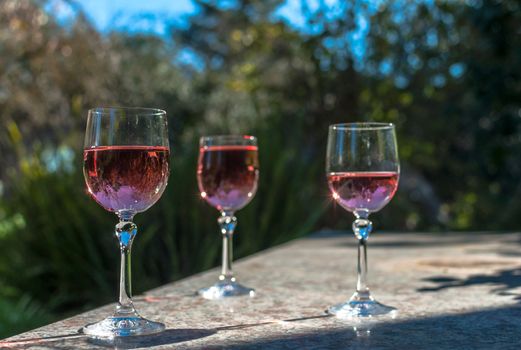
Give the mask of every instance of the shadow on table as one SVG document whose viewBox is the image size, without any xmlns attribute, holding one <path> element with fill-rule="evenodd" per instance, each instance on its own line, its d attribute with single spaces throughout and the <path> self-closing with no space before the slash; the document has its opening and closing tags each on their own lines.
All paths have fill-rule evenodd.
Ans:
<svg viewBox="0 0 521 350">
<path fill-rule="evenodd" d="M 87 346 L 120 349 L 132 349 L 165 346 L 171 348 L 184 342 L 206 337 L 218 332 L 224 336 L 199 346 L 206 349 L 380 349 L 518 349 L 518 336 L 521 332 L 521 307 L 515 306 L 483 310 L 469 313 L 438 316 L 407 320 L 396 319 L 378 323 L 370 321 L 357 322 L 353 321 L 342 321 L 322 315 L 302 317 L 282 321 L 264 322 L 253 324 L 241 324 L 219 327 L 215 329 L 170 329 L 159 335 L 126 339 L 113 342 L 101 342 L 83 337 L 78 339 L 78 334 L 67 334 L 61 341 L 57 335 L 47 344 L 41 341 L 32 344 L 11 342 L 10 344 L 0 342 L 0 348 L 13 348 L 68 349 L 81 348 Z M 250 340 L 234 340 L 243 329 L 263 326 L 267 324 L 277 324 L 279 336 L 271 337 L 259 337 L 260 331 Z M 299 322 L 313 320 L 313 331 L 310 324 L 298 329 Z M 73 336 L 77 338 L 68 339 Z"/>
<path fill-rule="evenodd" d="M 197 339 L 206 337 L 216 333 L 216 330 L 206 329 L 168 329 L 159 334 L 146 336 L 137 336 L 124 338 L 120 337 L 112 339 L 93 338 L 89 338 L 82 334 L 77 333 L 73 333 L 54 336 L 27 339 L 10 341 L 0 341 L 0 349 L 8 348 L 15 349 L 29 349 L 33 347 L 55 349 L 64 349 L 85 348 L 86 343 L 92 346 L 117 349 L 131 349 L 146 348 L 164 345 L 171 345 Z"/>
<path fill-rule="evenodd" d="M 325 314 L 322 314 L 314 316 L 308 316 L 289 319 L 278 321 L 270 321 L 255 323 L 245 324 L 241 324 L 225 326 L 214 328 L 215 331 L 220 331 L 239 330 L 256 327 L 267 325 L 287 323 L 305 321 L 316 319 L 319 319 L 331 317 L 331 315 Z"/>
<path fill-rule="evenodd" d="M 356 323 L 336 321 L 327 328 L 304 332 L 297 332 L 282 336 L 259 339 L 232 344 L 226 344 L 226 349 L 438 349 L 519 349 L 518 335 L 521 331 L 521 307 L 492 309 L 462 314 L 448 315 L 403 321 L 393 320 L 383 323 L 364 322 Z M 212 347 L 219 348 L 223 345 Z M 209 346 L 205 349 L 213 349 Z"/>
<path fill-rule="evenodd" d="M 88 338 L 86 339 L 87 343 L 103 347 L 118 349 L 131 349 L 146 348 L 164 345 L 170 345 L 206 337 L 216 333 L 216 331 L 207 329 L 169 329 L 157 335 L 146 336 L 124 337 L 120 337 L 112 339 L 102 339 Z"/>
<path fill-rule="evenodd" d="M 416 289 L 419 292 L 436 292 L 444 289 L 453 288 L 458 288 L 477 285 L 484 285 L 495 286 L 490 292 L 505 296 L 514 296 L 517 301 L 521 302 L 521 293 L 517 292 L 512 292 L 511 290 L 521 287 L 521 268 L 516 268 L 512 269 L 505 269 L 489 274 L 480 274 L 472 275 L 466 278 L 456 278 L 449 276 L 436 276 L 423 279 L 425 281 L 436 284 L 435 286 Z"/>
</svg>

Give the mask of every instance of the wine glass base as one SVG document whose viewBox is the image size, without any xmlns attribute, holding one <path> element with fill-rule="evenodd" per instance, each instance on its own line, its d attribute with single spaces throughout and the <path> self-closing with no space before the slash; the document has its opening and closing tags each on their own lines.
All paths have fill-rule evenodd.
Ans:
<svg viewBox="0 0 521 350">
<path fill-rule="evenodd" d="M 232 297 L 244 296 L 255 297 L 255 290 L 251 288 L 242 285 L 234 281 L 224 280 L 225 281 L 220 281 L 211 286 L 207 288 L 200 289 L 198 292 L 199 295 L 206 299 L 215 300 L 227 298 Z"/>
<path fill-rule="evenodd" d="M 88 336 L 99 338 L 109 338 L 135 336 L 155 334 L 164 331 L 165 325 L 161 323 L 148 320 L 139 316 L 137 313 L 130 316 L 110 316 L 96 323 L 89 324 L 83 327 L 81 331 Z"/>
<path fill-rule="evenodd" d="M 329 307 L 326 311 L 327 313 L 335 316 L 341 319 L 364 318 L 368 318 L 386 315 L 388 315 L 394 318 L 397 314 L 397 310 L 396 308 L 384 305 L 374 300 L 349 300 L 349 301 Z"/>
</svg>

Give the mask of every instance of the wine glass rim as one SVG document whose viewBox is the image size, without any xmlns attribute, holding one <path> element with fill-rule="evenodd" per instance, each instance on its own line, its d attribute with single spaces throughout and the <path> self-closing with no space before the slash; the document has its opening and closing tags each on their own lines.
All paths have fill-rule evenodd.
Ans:
<svg viewBox="0 0 521 350">
<path fill-rule="evenodd" d="M 157 108 L 139 107 L 96 107 L 88 110 L 90 114 L 102 115 L 107 114 L 111 114 L 115 112 L 123 112 L 128 113 L 133 115 L 148 116 L 153 116 L 166 115 L 166 111 Z"/>
<path fill-rule="evenodd" d="M 374 130 L 387 129 L 391 129 L 395 127 L 393 123 L 375 122 L 352 122 L 348 123 L 343 123 L 333 124 L 329 127 L 334 130 Z"/>
<path fill-rule="evenodd" d="M 211 135 L 201 136 L 200 140 L 202 141 L 217 140 L 228 140 L 232 141 L 237 140 L 248 140 L 253 141 L 258 139 L 254 136 L 250 135 L 234 134 L 220 134 L 218 135 Z"/>
</svg>

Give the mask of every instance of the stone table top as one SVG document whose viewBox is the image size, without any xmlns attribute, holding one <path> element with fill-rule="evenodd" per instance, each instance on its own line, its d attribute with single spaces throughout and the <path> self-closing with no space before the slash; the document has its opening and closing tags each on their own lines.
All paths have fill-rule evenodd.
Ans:
<svg viewBox="0 0 521 350">
<path fill-rule="evenodd" d="M 47 349 L 125 349 L 142 348 L 165 349 L 439 349 L 521 349 L 521 234 L 452 233 L 414 234 L 375 233 L 369 242 L 369 285 L 379 302 L 399 308 L 399 313 L 394 319 L 387 317 L 358 321 L 337 319 L 324 313 L 325 307 L 349 299 L 356 282 L 356 239 L 350 234 L 335 232 L 322 232 L 304 239 L 299 239 L 240 260 L 234 267 L 238 280 L 257 289 L 255 298 L 244 297 L 223 301 L 208 301 L 194 295 L 195 290 L 213 284 L 219 271 L 215 269 L 160 287 L 135 298 L 136 307 L 143 316 L 166 323 L 167 330 L 159 335 L 111 341 L 94 340 L 76 333 L 83 325 L 100 319 L 112 312 L 114 305 L 107 306 L 1 341 L 0 348 Z"/>
</svg>

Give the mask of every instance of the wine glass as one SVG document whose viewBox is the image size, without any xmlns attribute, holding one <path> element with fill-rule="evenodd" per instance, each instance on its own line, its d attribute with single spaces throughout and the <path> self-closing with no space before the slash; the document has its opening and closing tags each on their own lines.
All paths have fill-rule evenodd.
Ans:
<svg viewBox="0 0 521 350">
<path fill-rule="evenodd" d="M 228 297 L 245 295 L 254 296 L 255 291 L 238 283 L 232 271 L 232 239 L 237 220 L 234 213 L 248 204 L 253 198 L 256 192 L 259 173 L 258 151 L 257 140 L 254 136 L 230 135 L 222 135 L 220 136 L 207 136 L 201 137 L 197 173 L 198 185 L 201 197 L 218 210 L 221 214 L 218 220 L 223 239 L 222 258 L 222 271 L 218 282 L 211 286 L 197 291 L 201 296 L 207 299 L 219 299 Z"/>
<path fill-rule="evenodd" d="M 356 218 L 352 226 L 355 235 L 358 240 L 358 280 L 355 293 L 348 301 L 331 307 L 326 311 L 340 318 L 363 317 L 369 317 L 393 313 L 396 309 L 379 303 L 372 297 L 366 283 L 367 273 L 367 241 L 372 230 L 372 223 L 368 218 L 371 213 L 379 211 L 393 198 L 398 186 L 400 169 L 394 125 L 386 123 L 344 123 L 329 126 L 326 165 L 326 169 L 329 188 L 335 201 L 345 209 L 353 213 Z"/>
<path fill-rule="evenodd" d="M 141 317 L 135 310 L 131 297 L 131 245 L 137 233 L 137 226 L 132 222 L 135 214 L 145 211 L 158 201 L 167 185 L 169 173 L 169 147 L 166 112 L 158 109 L 142 108 L 97 108 L 89 110 L 86 131 L 84 150 L 84 165 L 83 170 L 88 192 L 93 199 L 104 208 L 118 216 L 119 222 L 115 227 L 115 234 L 119 242 L 121 258 L 119 302 L 114 313 L 101 321 L 83 327 L 83 333 L 95 337 L 113 337 L 151 334 L 163 331 L 165 327 L 162 323 L 150 321 Z"/>
</svg>

